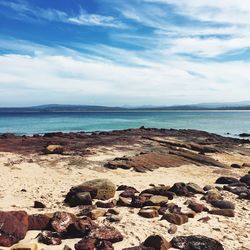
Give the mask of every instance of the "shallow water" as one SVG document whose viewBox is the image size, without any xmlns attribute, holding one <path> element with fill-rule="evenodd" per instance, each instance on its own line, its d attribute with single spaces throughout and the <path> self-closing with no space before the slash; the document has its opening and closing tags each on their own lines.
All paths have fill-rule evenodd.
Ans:
<svg viewBox="0 0 250 250">
<path fill-rule="evenodd" d="M 28 134 L 52 132 L 58 131 L 67 132 L 71 132 L 84 131 L 88 132 L 93 131 L 105 131 L 132 128 L 137 128 L 141 126 L 160 128 L 172 128 L 197 129 L 224 135 L 229 132 L 232 135 L 236 135 L 243 132 L 250 133 L 250 111 L 168 111 L 164 112 L 65 112 L 43 113 L 0 113 L 0 133 L 5 133 L 7 132 L 19 134 Z"/>
</svg>

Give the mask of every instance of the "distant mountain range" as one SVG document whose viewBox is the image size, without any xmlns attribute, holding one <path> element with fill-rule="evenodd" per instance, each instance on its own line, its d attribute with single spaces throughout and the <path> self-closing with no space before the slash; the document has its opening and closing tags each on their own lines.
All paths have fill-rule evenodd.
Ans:
<svg viewBox="0 0 250 250">
<path fill-rule="evenodd" d="M 0 107 L 0 113 L 7 112 L 109 112 L 107 111 L 113 112 L 118 111 L 116 112 L 123 111 L 155 111 L 186 110 L 250 110 L 250 101 L 242 101 L 244 102 L 212 103 L 205 103 L 186 105 L 162 106 L 150 106 L 128 107 L 111 107 L 105 106 L 83 105 L 69 105 L 53 104 L 36 106 L 28 107 Z"/>
</svg>

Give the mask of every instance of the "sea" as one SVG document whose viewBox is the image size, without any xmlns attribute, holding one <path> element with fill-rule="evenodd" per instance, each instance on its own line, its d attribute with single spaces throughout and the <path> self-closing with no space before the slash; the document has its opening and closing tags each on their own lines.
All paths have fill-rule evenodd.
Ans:
<svg viewBox="0 0 250 250">
<path fill-rule="evenodd" d="M 131 128 L 138 128 L 142 126 L 154 128 L 194 129 L 206 131 L 228 136 L 236 136 L 241 133 L 250 133 L 250 111 L 165 111 L 138 112 L 132 111 L 130 112 L 53 112 L 7 113 L 0 113 L 0 133 L 13 133 L 19 135 L 23 135 L 42 134 L 50 132 L 78 132 L 83 131 L 87 132 L 119 130 Z"/>
</svg>

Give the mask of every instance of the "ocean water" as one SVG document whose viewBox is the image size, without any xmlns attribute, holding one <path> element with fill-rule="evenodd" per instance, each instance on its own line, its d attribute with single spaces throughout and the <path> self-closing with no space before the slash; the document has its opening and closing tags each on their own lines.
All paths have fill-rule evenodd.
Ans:
<svg viewBox="0 0 250 250">
<path fill-rule="evenodd" d="M 87 132 L 96 131 L 106 131 L 131 128 L 137 128 L 141 126 L 159 128 L 193 129 L 203 130 L 224 135 L 228 133 L 233 136 L 243 132 L 250 133 L 250 111 L 168 111 L 164 112 L 66 112 L 44 113 L 0 113 L 0 133 L 29 134 L 42 133 L 59 131 L 64 132 L 72 132 L 83 131 Z"/>
</svg>

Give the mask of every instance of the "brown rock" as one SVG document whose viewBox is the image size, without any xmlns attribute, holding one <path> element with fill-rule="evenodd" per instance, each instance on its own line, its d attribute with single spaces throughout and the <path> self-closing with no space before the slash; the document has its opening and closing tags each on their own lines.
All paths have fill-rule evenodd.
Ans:
<svg viewBox="0 0 250 250">
<path fill-rule="evenodd" d="M 168 213 L 164 215 L 163 216 L 161 219 L 161 220 L 165 219 L 166 220 L 170 223 L 177 225 L 181 225 L 188 222 L 188 216 L 184 215 L 171 213 Z"/>
<path fill-rule="evenodd" d="M 38 242 L 48 245 L 60 245 L 62 241 L 61 240 L 60 234 L 56 232 L 46 231 L 41 232 L 38 236 Z"/>
<path fill-rule="evenodd" d="M 49 228 L 51 218 L 49 216 L 42 214 L 35 214 L 33 215 L 29 215 L 28 219 L 29 223 L 28 226 L 28 230 L 45 230 Z"/>
<path fill-rule="evenodd" d="M 208 211 L 208 209 L 204 204 L 198 203 L 195 201 L 190 201 L 188 207 L 194 211 L 194 212 L 199 213 L 204 211 Z"/>
<path fill-rule="evenodd" d="M 57 233 L 61 233 L 66 232 L 68 227 L 72 224 L 73 224 L 75 220 L 75 216 L 73 214 L 65 212 L 56 212 L 53 217 L 51 221 L 51 226 Z"/>
<path fill-rule="evenodd" d="M 98 209 L 93 209 L 90 213 L 90 217 L 92 220 L 96 220 L 97 218 L 102 217 L 105 215 L 106 211 L 105 209 L 97 208 Z"/>
<path fill-rule="evenodd" d="M 163 206 L 167 204 L 168 200 L 168 198 L 164 196 L 156 195 L 154 195 L 150 197 L 148 201 L 145 202 L 145 205 L 150 206 Z"/>
<path fill-rule="evenodd" d="M 113 250 L 114 248 L 111 242 L 109 241 L 98 241 L 95 243 L 96 249 L 97 250 Z"/>
<path fill-rule="evenodd" d="M 136 208 L 140 208 L 144 206 L 146 201 L 147 201 L 150 199 L 145 196 L 141 196 L 143 195 L 139 196 L 134 196 L 132 199 L 131 206 Z"/>
<path fill-rule="evenodd" d="M 162 186 L 158 187 L 155 187 L 148 189 L 143 190 L 141 193 L 141 195 L 146 193 L 147 194 L 158 195 L 167 197 L 170 201 L 171 200 L 173 199 L 175 194 L 174 193 L 169 191 L 170 187 L 168 186 Z"/>
<path fill-rule="evenodd" d="M 222 200 L 223 198 L 220 193 L 217 189 L 212 189 L 208 191 L 207 192 L 204 196 L 203 198 L 208 202 L 210 203 L 211 202 L 215 200 Z"/>
<path fill-rule="evenodd" d="M 175 183 L 168 191 L 172 192 L 179 196 L 189 196 L 189 192 L 185 183 Z"/>
<path fill-rule="evenodd" d="M 16 243 L 24 238 L 28 229 L 28 216 L 26 212 L 22 211 L 15 211 L 11 212 L 0 212 L 0 246 L 9 247 Z"/>
<path fill-rule="evenodd" d="M 94 239 L 93 239 L 85 238 L 87 239 L 83 239 L 79 241 L 79 242 L 75 244 L 75 250 L 95 250 L 95 243 Z"/>
<path fill-rule="evenodd" d="M 47 154 L 63 154 L 64 150 L 64 148 L 60 145 L 49 145 L 44 149 L 44 153 Z"/>
<path fill-rule="evenodd" d="M 234 210 L 230 209 L 217 209 L 209 211 L 210 214 L 219 215 L 229 217 L 234 217 L 235 215 Z"/>
<path fill-rule="evenodd" d="M 141 208 L 138 214 L 139 215 L 146 218 L 152 218 L 159 217 L 159 214 L 157 210 L 155 209 L 146 209 L 142 208 L 142 210 Z"/>
<path fill-rule="evenodd" d="M 170 224 L 170 226 L 168 230 L 168 233 L 171 234 L 175 234 L 176 233 L 178 228 L 177 227 L 175 224 Z"/>
<path fill-rule="evenodd" d="M 124 206 L 129 207 L 131 204 L 131 199 L 122 197 L 119 197 L 117 204 L 119 206 Z"/>
<path fill-rule="evenodd" d="M 46 207 L 43 203 L 39 201 L 35 201 L 34 204 L 34 208 L 46 208 Z"/>
<path fill-rule="evenodd" d="M 239 180 L 233 177 L 229 177 L 223 176 L 221 177 L 219 177 L 216 181 L 217 184 L 228 184 L 233 183 L 238 181 Z"/>
<path fill-rule="evenodd" d="M 116 208 L 111 208 L 107 210 L 107 213 L 116 215 L 120 214 L 120 211 Z"/>
<path fill-rule="evenodd" d="M 98 207 L 103 208 L 114 208 L 116 205 L 117 201 L 114 199 L 106 201 L 98 201 L 94 204 Z"/>
<path fill-rule="evenodd" d="M 171 246 L 169 242 L 161 236 L 159 235 L 153 235 L 151 236 L 150 236 L 144 241 L 143 246 L 147 247 L 151 247 L 156 250 L 166 250 L 170 248 Z"/>
<path fill-rule="evenodd" d="M 197 221 L 199 221 L 205 223 L 209 221 L 211 218 L 208 216 L 205 217 L 201 218 Z"/>
</svg>

